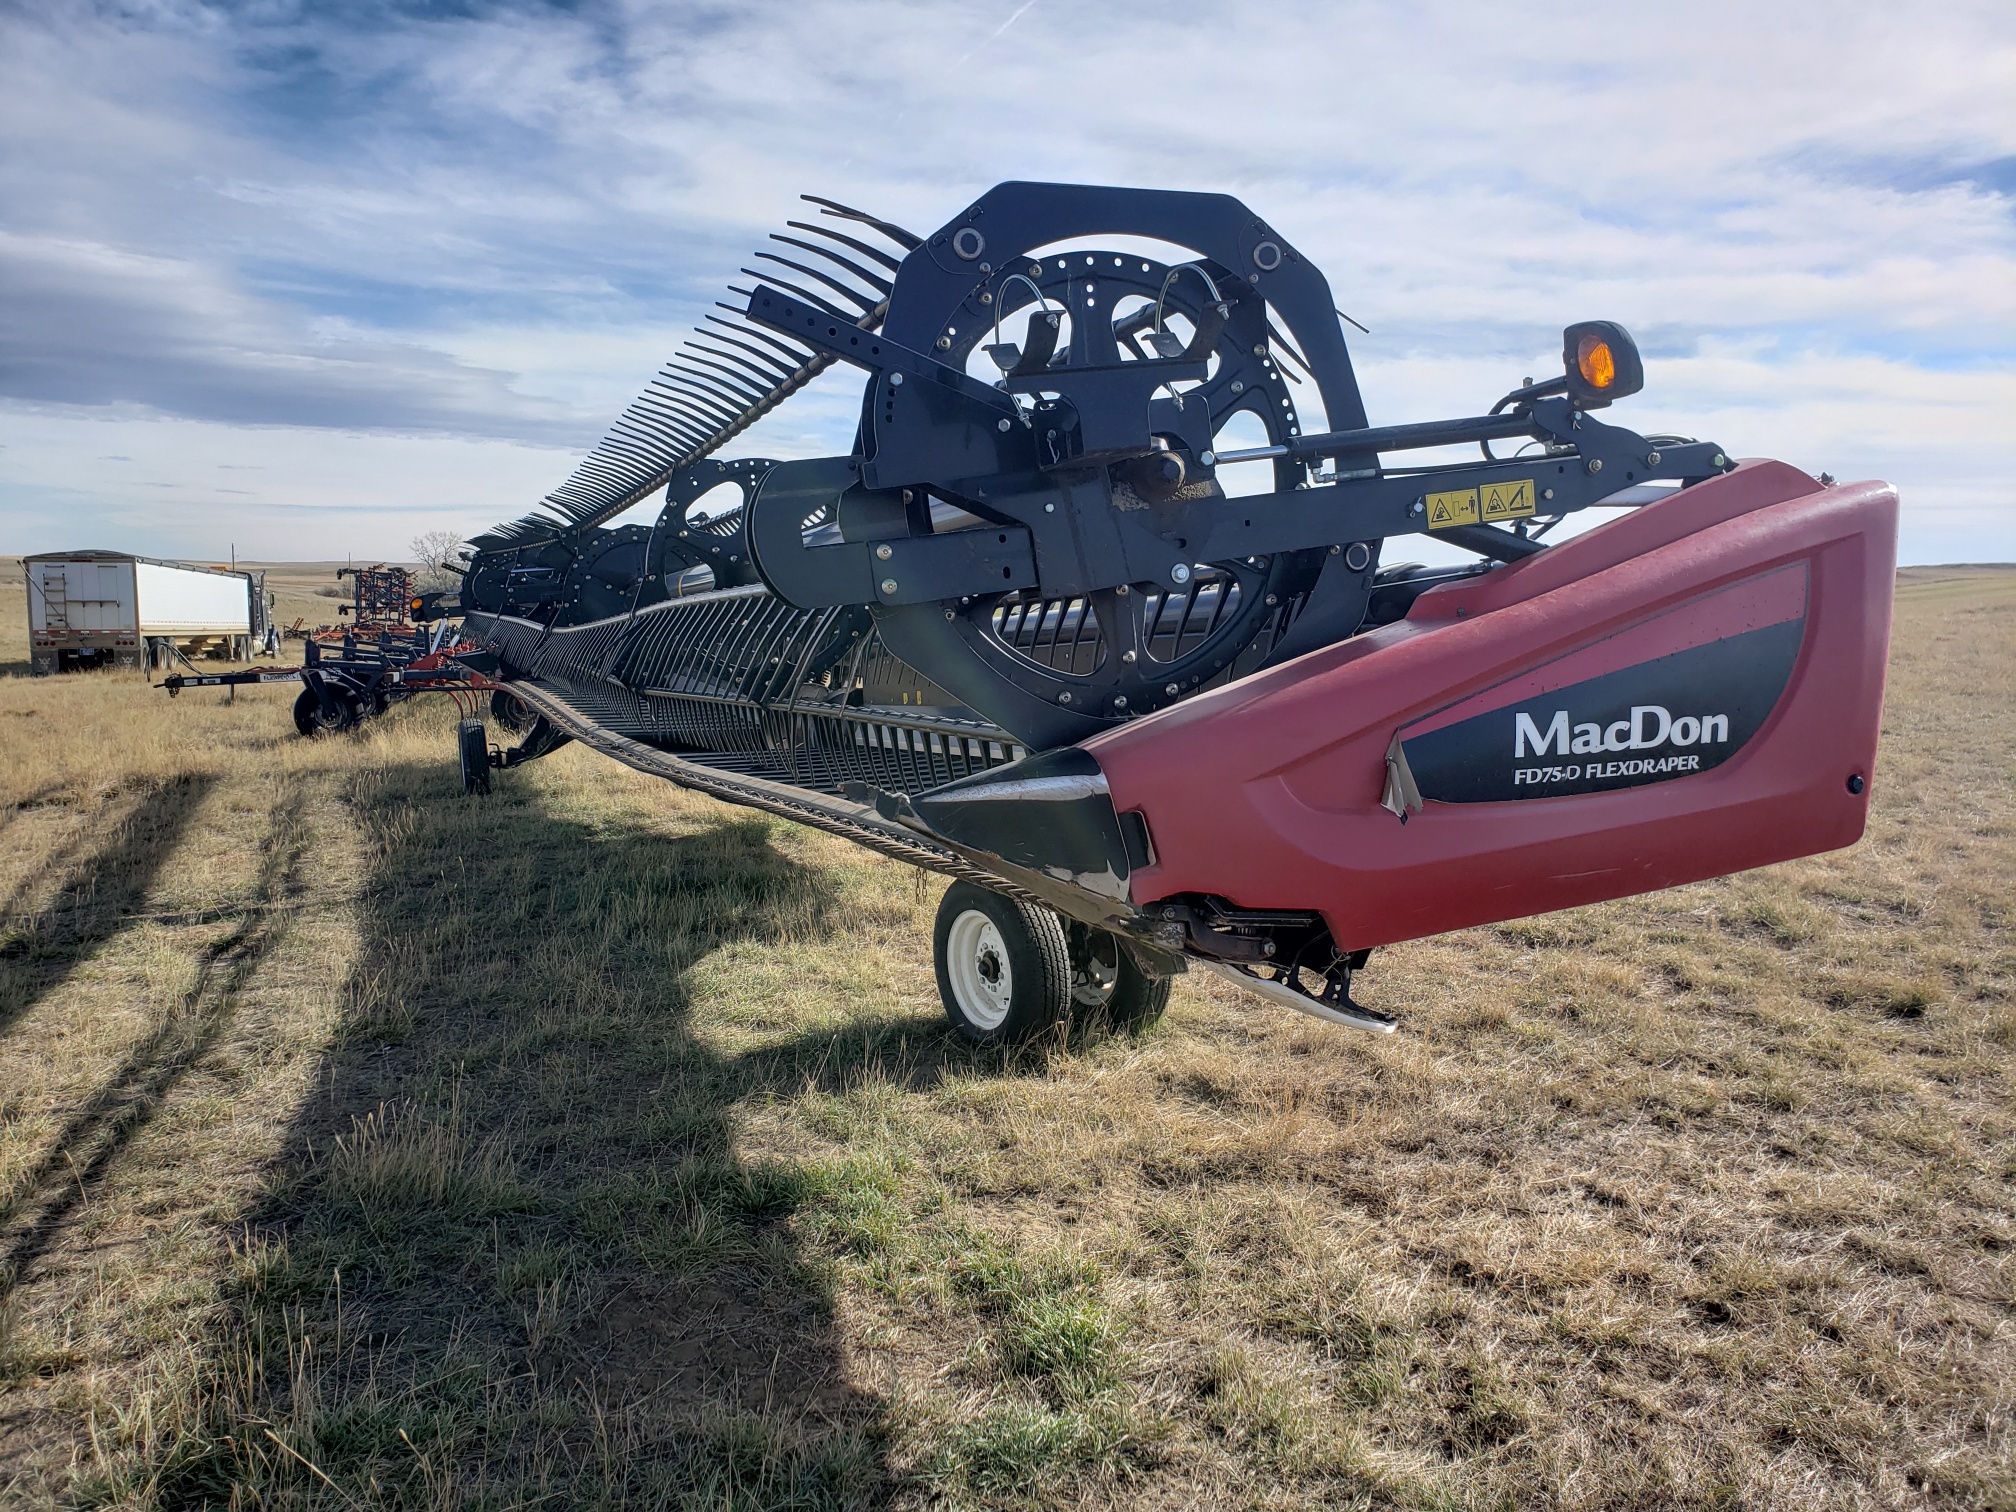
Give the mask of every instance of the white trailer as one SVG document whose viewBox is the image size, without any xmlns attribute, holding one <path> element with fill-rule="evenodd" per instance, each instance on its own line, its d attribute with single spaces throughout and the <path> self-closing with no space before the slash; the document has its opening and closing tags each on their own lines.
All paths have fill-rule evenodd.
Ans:
<svg viewBox="0 0 2016 1512">
<path fill-rule="evenodd" d="M 32 660 L 37 675 L 78 666 L 110 665 L 133 669 L 161 667 L 175 654 L 220 653 L 232 659 L 247 659 L 269 636 L 269 606 L 260 574 L 154 560 L 116 552 L 91 550 L 24 557 Z"/>
</svg>

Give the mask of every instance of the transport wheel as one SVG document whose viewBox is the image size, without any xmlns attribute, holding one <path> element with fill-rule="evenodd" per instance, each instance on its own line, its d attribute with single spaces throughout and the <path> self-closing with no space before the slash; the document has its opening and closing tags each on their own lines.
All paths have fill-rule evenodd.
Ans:
<svg viewBox="0 0 2016 1512">
<path fill-rule="evenodd" d="M 1166 1009 L 1173 989 L 1173 979 L 1145 974 L 1113 933 L 1075 922 L 1067 924 L 1071 973 L 1072 1013 L 1077 1019 L 1102 1021 L 1113 1029 L 1136 1033 L 1158 1021 Z"/>
<path fill-rule="evenodd" d="M 487 795 L 491 790 L 491 772 L 486 725 L 479 718 L 462 720 L 458 727 L 458 745 L 465 795 Z"/>
<path fill-rule="evenodd" d="M 304 688 L 295 703 L 293 713 L 297 730 L 304 736 L 312 737 L 323 733 L 336 733 L 353 728 L 359 722 L 360 711 L 352 698 L 340 690 L 331 689 L 331 696 L 337 708 L 333 717 L 325 711 L 312 688 Z"/>
<path fill-rule="evenodd" d="M 962 881 L 950 886 L 939 906 L 934 931 L 934 952 L 938 985 L 948 1021 L 959 1036 L 976 1045 L 1018 1044 L 1062 1021 L 1072 1002 L 1069 953 L 1061 919 L 1049 909 L 1009 899 Z"/>
<path fill-rule="evenodd" d="M 491 716 L 502 726 L 513 733 L 522 735 L 530 729 L 538 715 L 518 696 L 505 689 L 498 689 L 493 694 L 490 706 Z"/>
</svg>

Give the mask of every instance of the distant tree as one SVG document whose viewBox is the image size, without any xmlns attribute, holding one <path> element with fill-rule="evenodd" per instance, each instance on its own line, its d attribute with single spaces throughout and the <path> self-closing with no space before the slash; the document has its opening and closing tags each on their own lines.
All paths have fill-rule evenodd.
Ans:
<svg viewBox="0 0 2016 1512">
<path fill-rule="evenodd" d="M 460 583 L 462 534 L 448 530 L 434 530 L 422 533 L 412 539 L 410 548 L 419 567 L 420 586 L 427 591 L 454 589 Z"/>
</svg>

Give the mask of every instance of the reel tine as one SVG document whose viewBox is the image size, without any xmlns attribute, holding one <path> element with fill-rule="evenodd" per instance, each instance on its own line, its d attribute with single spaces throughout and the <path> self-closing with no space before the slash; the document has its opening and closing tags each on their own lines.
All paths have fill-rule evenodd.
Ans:
<svg viewBox="0 0 2016 1512">
<path fill-rule="evenodd" d="M 858 313 L 850 315 L 826 299 L 786 280 L 746 268 L 741 270 L 750 276 L 789 292 L 816 306 L 833 317 L 851 322 L 860 318 Z M 758 258 L 768 255 L 758 253 Z M 784 259 L 772 259 L 782 263 Z"/>
<path fill-rule="evenodd" d="M 801 230 L 843 244 L 879 263 L 893 273 L 900 268 L 900 260 L 869 244 L 825 226 L 792 220 L 787 222 L 787 228 Z"/>
<path fill-rule="evenodd" d="M 757 363 L 782 375 L 787 375 L 802 366 L 802 362 L 789 362 L 773 351 L 766 351 L 742 339 L 748 334 L 724 320 L 714 324 L 703 324 L 693 328 L 694 336 L 688 340 L 689 346 L 697 340 L 717 343 L 735 348 Z M 716 317 L 710 315 L 704 318 L 708 322 L 716 322 Z"/>
<path fill-rule="evenodd" d="M 669 440 L 676 443 L 681 439 L 672 434 L 668 427 L 638 406 L 633 406 L 631 412 L 617 425 L 623 432 L 637 437 L 655 450 L 662 449 L 664 443 Z"/>
<path fill-rule="evenodd" d="M 764 415 L 832 363 L 832 359 L 749 323 L 742 309 L 722 303 L 727 318 L 710 313 L 645 390 L 542 504 L 554 517 L 535 515 L 492 533 L 501 541 L 540 538 L 604 521 L 638 501 Z M 898 271 L 902 258 L 869 242 L 821 224 L 791 220 L 787 229 L 806 233 L 806 238 L 774 233 L 771 240 L 806 253 L 813 261 L 799 262 L 764 249 L 755 255 L 832 292 L 831 299 L 788 279 L 742 269 L 743 274 L 778 287 L 831 316 L 871 330 L 879 327 L 893 283 L 878 270 Z M 921 239 L 893 224 L 820 196 L 805 196 L 823 215 L 868 226 L 906 253 L 921 244 Z M 731 292 L 747 298 L 751 291 L 731 286 Z M 837 248 L 859 254 L 860 262 Z"/>
<path fill-rule="evenodd" d="M 653 395 L 648 394 L 639 399 L 639 404 L 656 417 L 664 428 L 677 439 L 686 442 L 696 442 L 704 437 L 705 431 L 688 412 L 681 408 L 670 407 Z"/>
<path fill-rule="evenodd" d="M 900 227 L 828 198 L 811 194 L 802 194 L 800 199 L 820 206 L 824 212 L 833 216 L 871 226 L 908 251 L 912 251 L 922 244 L 922 239 Z"/>
<path fill-rule="evenodd" d="M 886 287 L 877 293 L 867 294 L 855 289 L 817 269 L 767 251 L 760 251 L 754 256 L 761 260 L 768 260 L 801 273 L 836 291 L 840 297 L 859 305 L 862 313 L 866 313 L 887 291 Z"/>
<path fill-rule="evenodd" d="M 793 363 L 795 368 L 802 367 L 814 357 L 813 353 L 784 338 L 761 328 L 749 324 L 744 320 L 732 323 L 710 314 L 705 318 L 759 340 L 785 354 Z M 743 313 L 734 307 L 717 302 L 718 307 L 739 315 Z"/>
<path fill-rule="evenodd" d="M 723 423 L 735 417 L 739 407 L 715 398 L 704 390 L 692 387 L 682 382 L 668 381 L 664 386 L 682 394 L 688 395 L 701 412 L 717 423 Z"/>
<path fill-rule="evenodd" d="M 740 372 L 721 363 L 708 361 L 700 356 L 697 349 L 690 349 L 686 360 L 690 369 L 704 367 L 725 376 L 720 379 L 709 380 L 739 396 L 745 395 L 752 402 L 759 400 L 767 393 L 769 385 L 752 380 Z"/>
<path fill-rule="evenodd" d="M 689 360 L 699 362 L 716 358 L 707 365 L 719 367 L 721 371 L 734 373 L 745 384 L 753 381 L 759 394 L 767 393 L 775 381 L 743 359 L 695 344 L 690 349 L 692 354 Z"/>
<path fill-rule="evenodd" d="M 704 345 L 698 342 L 689 343 L 695 351 L 709 352 L 726 360 L 734 361 L 754 372 L 762 374 L 768 384 L 774 385 L 789 378 L 795 370 L 785 365 L 777 358 L 741 341 L 701 328 L 695 328 L 698 334 L 722 346 Z M 734 347 L 739 355 L 722 350 L 721 346 Z"/>
<path fill-rule="evenodd" d="M 881 296 L 887 296 L 893 287 L 890 281 L 836 252 L 799 238 L 773 233 L 771 239 L 780 243 L 798 248 L 827 259 L 848 271 L 875 290 Z"/>
<path fill-rule="evenodd" d="M 1299 351 L 1274 319 L 1270 311 L 1267 322 L 1269 339 L 1298 365 L 1312 379 L 1316 376 L 1306 357 Z"/>
<path fill-rule="evenodd" d="M 689 361 L 677 375 L 732 407 L 739 408 L 760 398 L 761 391 L 745 393 L 742 389 L 723 378 L 699 369 Z"/>
</svg>

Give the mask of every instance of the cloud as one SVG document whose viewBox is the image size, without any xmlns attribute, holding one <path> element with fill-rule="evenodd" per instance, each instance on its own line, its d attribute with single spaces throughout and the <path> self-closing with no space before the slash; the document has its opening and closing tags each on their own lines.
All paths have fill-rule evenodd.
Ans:
<svg viewBox="0 0 2016 1512">
<path fill-rule="evenodd" d="M 1941 519 L 1989 521 L 1982 552 L 2016 557 L 2016 527 L 1992 524 L 2016 462 L 2006 428 L 1979 406 L 2016 365 L 2016 127 L 2007 110 L 2016 71 L 2004 0 L 1920 9 L 1797 1 L 1546 13 L 1488 4 L 1034 5 L 966 0 L 694 4 L 223 7 L 170 0 L 121 12 L 76 5 L 0 20 L 0 384 L 15 403 L 253 424 L 583 444 L 630 399 L 804 188 L 828 192 L 925 230 L 1009 176 L 1237 192 L 1325 269 L 1342 305 L 1374 331 L 1352 341 L 1376 420 L 1422 419 L 1486 405 L 1576 317 L 1623 319 L 1649 354 L 1647 411 L 1750 450 L 1863 457 Z M 852 410 L 842 395 L 789 405 L 755 442 L 774 450 L 843 448 Z M 566 472 L 556 463 L 495 515 L 520 514 Z M 123 418 L 111 418 L 93 452 L 129 452 Z M 388 490 L 358 484 L 360 510 Z"/>
<path fill-rule="evenodd" d="M 594 436 L 593 423 L 557 404 L 515 393 L 507 373 L 462 364 L 424 347 L 378 339 L 316 338 L 298 312 L 247 296 L 215 268 L 82 242 L 0 234 L 0 397 L 31 403 L 87 407 L 138 406 L 164 414 L 249 425 L 307 425 L 342 429 L 448 433 L 577 444 Z"/>
</svg>

